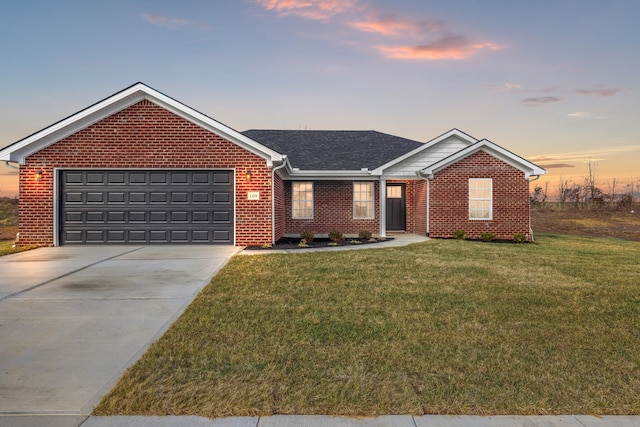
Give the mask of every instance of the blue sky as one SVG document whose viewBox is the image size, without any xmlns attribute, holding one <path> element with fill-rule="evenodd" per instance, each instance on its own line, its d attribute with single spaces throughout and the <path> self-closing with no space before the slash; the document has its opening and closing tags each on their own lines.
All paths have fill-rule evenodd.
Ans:
<svg viewBox="0 0 640 427">
<path fill-rule="evenodd" d="M 635 0 L 453 0 L 449 1 L 357 0 L 75 1 L 0 1 L 0 147 L 6 146 L 134 83 L 139 80 L 240 131 L 252 128 L 289 129 L 373 129 L 425 142 L 455 127 L 477 138 L 486 138 L 547 168 L 552 188 L 561 177 L 579 182 L 587 171 L 586 162 L 596 162 L 602 188 L 614 177 L 623 181 L 640 179 L 640 31 L 637 26 L 640 2 Z M 0 167 L 0 196 L 17 193 L 17 178 L 4 165 Z"/>
</svg>

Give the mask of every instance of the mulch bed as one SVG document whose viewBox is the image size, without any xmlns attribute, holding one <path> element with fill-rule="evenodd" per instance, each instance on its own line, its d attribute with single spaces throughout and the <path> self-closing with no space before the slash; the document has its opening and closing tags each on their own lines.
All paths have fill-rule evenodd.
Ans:
<svg viewBox="0 0 640 427">
<path fill-rule="evenodd" d="M 348 238 L 342 241 L 337 242 L 337 245 L 329 245 L 332 241 L 327 238 L 316 238 L 311 242 L 307 243 L 308 247 L 300 247 L 299 244 L 301 240 L 300 238 L 286 238 L 286 237 L 278 240 L 272 247 L 252 246 L 248 246 L 246 250 L 262 250 L 266 251 L 271 250 L 298 249 L 303 250 L 313 248 L 321 248 L 337 246 L 345 246 L 370 245 L 386 241 L 394 240 L 394 238 L 372 239 L 364 239 L 356 238 L 352 239 Z"/>
</svg>

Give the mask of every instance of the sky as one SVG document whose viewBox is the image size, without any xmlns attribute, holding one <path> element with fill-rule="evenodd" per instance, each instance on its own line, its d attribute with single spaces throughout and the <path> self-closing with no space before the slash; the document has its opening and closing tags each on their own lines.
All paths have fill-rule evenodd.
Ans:
<svg viewBox="0 0 640 427">
<path fill-rule="evenodd" d="M 539 180 L 555 188 L 560 180 L 583 182 L 589 161 L 595 168 L 599 186 L 605 188 L 614 180 L 640 183 L 640 31 L 637 24 L 640 2 L 636 0 L 205 0 L 0 1 L 0 148 L 11 144 L 133 84 L 140 81 L 237 130 L 278 129 L 374 130 L 425 142 L 455 127 L 479 139 L 485 138 L 546 168 L 550 172 Z M 0 197 L 17 195 L 17 173 L 2 164 L 0 168 Z"/>
</svg>

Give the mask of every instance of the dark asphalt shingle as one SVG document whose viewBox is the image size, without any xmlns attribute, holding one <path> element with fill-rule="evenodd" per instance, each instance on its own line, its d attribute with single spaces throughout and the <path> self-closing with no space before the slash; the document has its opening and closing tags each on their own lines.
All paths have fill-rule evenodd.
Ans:
<svg viewBox="0 0 640 427">
<path fill-rule="evenodd" d="M 420 142 L 399 137 L 375 131 L 343 131 L 321 130 L 249 130 L 241 133 L 279 153 L 287 155 L 292 167 L 304 170 L 359 170 L 363 168 L 374 169 L 422 145 Z"/>
</svg>

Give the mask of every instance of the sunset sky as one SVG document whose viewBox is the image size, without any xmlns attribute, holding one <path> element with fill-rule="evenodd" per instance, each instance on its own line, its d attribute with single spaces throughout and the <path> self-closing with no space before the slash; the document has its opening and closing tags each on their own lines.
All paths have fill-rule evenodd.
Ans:
<svg viewBox="0 0 640 427">
<path fill-rule="evenodd" d="M 455 127 L 477 138 L 486 138 L 550 170 L 542 180 L 554 187 L 561 178 L 580 182 L 587 173 L 587 162 L 595 163 L 600 186 L 605 187 L 611 179 L 640 181 L 640 33 L 637 22 L 640 12 L 640 0 L 450 0 L 309 0 L 53 1 L 0 1 L 0 148 L 13 143 L 136 82 L 141 81 L 239 131 L 250 129 L 372 129 L 425 142 Z M 0 195 L 17 195 L 15 171 L 0 165 Z"/>
</svg>

